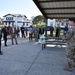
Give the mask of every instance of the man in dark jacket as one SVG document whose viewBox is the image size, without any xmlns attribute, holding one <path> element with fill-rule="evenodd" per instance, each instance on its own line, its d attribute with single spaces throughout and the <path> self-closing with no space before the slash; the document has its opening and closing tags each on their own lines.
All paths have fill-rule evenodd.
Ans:
<svg viewBox="0 0 75 75">
<path fill-rule="evenodd" d="M 51 24 L 50 29 L 50 36 L 53 37 L 53 34 L 54 28 Z"/>
<path fill-rule="evenodd" d="M 25 39 L 25 32 L 24 34 L 25 29 L 22 24 L 21 30 L 22 38 L 24 37 Z"/>
<path fill-rule="evenodd" d="M 2 29 L 0 27 L 0 55 L 4 55 L 3 54 L 1 50 L 1 43 L 2 33 Z"/>
<path fill-rule="evenodd" d="M 59 37 L 60 36 L 60 32 L 61 28 L 60 29 L 59 24 L 56 28 L 56 37 Z"/>
<path fill-rule="evenodd" d="M 44 34 L 44 28 L 40 27 L 42 28 L 39 28 L 39 33 L 40 35 Z"/>
<path fill-rule="evenodd" d="M 5 25 L 3 29 L 2 29 L 4 41 L 4 44 L 7 48 L 7 37 L 9 33 L 6 26 Z"/>
</svg>

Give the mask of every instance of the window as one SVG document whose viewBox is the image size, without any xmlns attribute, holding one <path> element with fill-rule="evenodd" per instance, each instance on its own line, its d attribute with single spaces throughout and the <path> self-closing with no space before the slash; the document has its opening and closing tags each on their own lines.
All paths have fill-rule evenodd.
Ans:
<svg viewBox="0 0 75 75">
<path fill-rule="evenodd" d="M 7 20 L 8 20 L 7 16 L 6 19 Z"/>
<path fill-rule="evenodd" d="M 26 23 L 26 26 L 28 26 L 28 23 Z"/>
<path fill-rule="evenodd" d="M 51 22 L 50 25 L 53 26 L 53 22 Z"/>
<path fill-rule="evenodd" d="M 11 17 L 11 20 L 13 20 L 13 17 Z"/>
<path fill-rule="evenodd" d="M 7 25 L 7 22 L 4 23 Z"/>
<path fill-rule="evenodd" d="M 6 20 L 13 20 L 13 17 L 6 17 Z"/>
</svg>

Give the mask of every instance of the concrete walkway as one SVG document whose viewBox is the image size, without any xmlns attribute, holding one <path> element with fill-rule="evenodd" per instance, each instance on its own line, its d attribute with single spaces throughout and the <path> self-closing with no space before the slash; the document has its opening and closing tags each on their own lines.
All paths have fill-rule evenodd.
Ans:
<svg viewBox="0 0 75 75">
<path fill-rule="evenodd" d="M 41 45 L 36 43 L 35 41 L 29 42 L 28 39 L 20 38 L 18 40 L 19 44 L 17 45 L 11 45 L 11 40 L 8 41 L 8 47 L 4 47 L 2 44 L 2 50 L 4 54 L 4 55 L 1 56 L 0 54 L 0 75 L 75 75 L 75 69 L 73 69 L 73 72 L 67 72 L 63 70 L 64 66 L 68 65 L 67 64 L 65 54 L 65 46 L 62 46 L 62 47 L 58 45 L 59 46 L 52 45 L 48 45 L 48 47 L 47 48 L 43 50 L 41 49 Z"/>
</svg>

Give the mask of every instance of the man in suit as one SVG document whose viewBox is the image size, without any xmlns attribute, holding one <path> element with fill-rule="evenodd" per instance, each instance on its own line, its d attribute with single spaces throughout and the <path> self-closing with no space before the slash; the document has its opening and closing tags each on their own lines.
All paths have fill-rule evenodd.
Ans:
<svg viewBox="0 0 75 75">
<path fill-rule="evenodd" d="M 11 28 L 10 26 L 10 28 L 9 31 L 11 36 L 12 44 L 13 45 L 14 44 L 13 39 L 15 39 L 15 43 L 18 44 L 17 42 L 16 33 L 17 32 L 15 27 L 13 23 Z"/>
</svg>

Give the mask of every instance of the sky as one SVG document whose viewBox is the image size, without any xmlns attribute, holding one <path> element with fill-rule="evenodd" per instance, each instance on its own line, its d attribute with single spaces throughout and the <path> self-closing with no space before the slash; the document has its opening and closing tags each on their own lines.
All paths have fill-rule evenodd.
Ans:
<svg viewBox="0 0 75 75">
<path fill-rule="evenodd" d="M 26 15 L 29 20 L 32 16 L 42 15 L 41 14 L 41 12 L 40 11 L 34 3 L 33 0 L 0 0 L 0 17 L 2 17 L 7 14 L 22 14 Z"/>
</svg>

